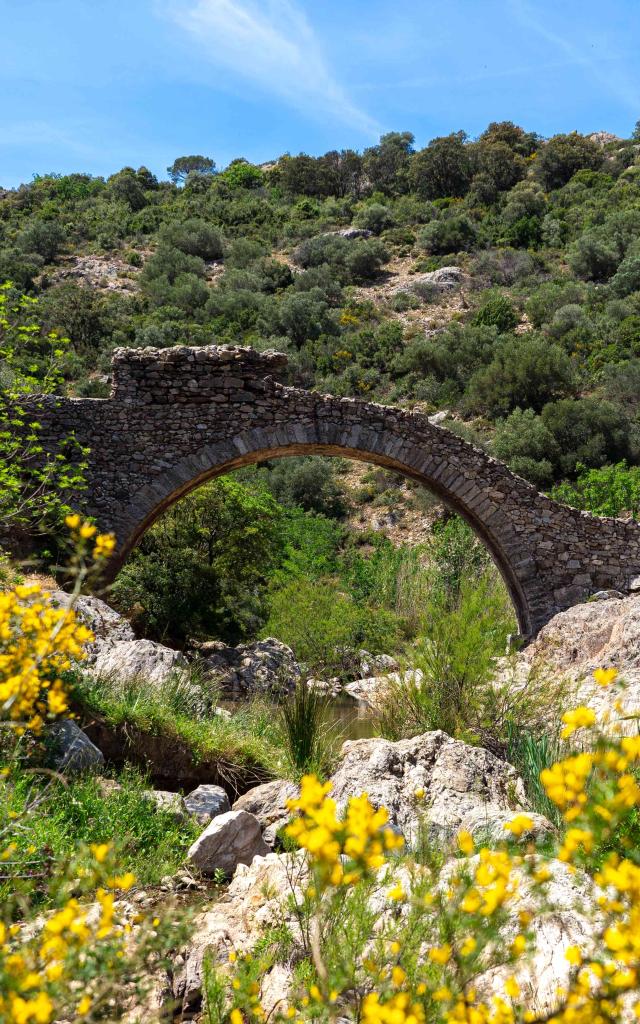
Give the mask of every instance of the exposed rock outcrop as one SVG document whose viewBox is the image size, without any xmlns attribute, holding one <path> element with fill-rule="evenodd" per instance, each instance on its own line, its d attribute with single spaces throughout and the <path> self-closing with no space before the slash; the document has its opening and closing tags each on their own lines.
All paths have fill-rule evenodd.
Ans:
<svg viewBox="0 0 640 1024">
<path fill-rule="evenodd" d="M 464 278 L 463 270 L 456 266 L 447 266 L 431 272 L 415 275 L 410 279 L 394 287 L 389 294 L 396 294 L 401 292 L 418 293 L 433 291 L 434 294 L 453 291 L 461 286 Z"/>
<path fill-rule="evenodd" d="M 181 653 L 150 640 L 134 640 L 113 643 L 100 649 L 94 661 L 93 670 L 97 675 L 112 676 L 122 681 L 134 681 L 139 679 L 149 684 L 163 684 L 172 676 L 185 671 L 188 665 L 186 658 Z"/>
<path fill-rule="evenodd" d="M 182 796 L 178 793 L 160 790 L 147 790 L 142 793 L 144 799 L 154 804 L 158 810 L 170 815 L 180 822 L 188 821 L 189 813 Z"/>
<path fill-rule="evenodd" d="M 423 818 L 431 836 L 447 839 L 463 828 L 477 833 L 489 827 L 495 832 L 518 811 L 527 807 L 524 786 L 515 769 L 486 750 L 453 739 L 440 730 L 394 743 L 380 738 L 349 741 L 344 744 L 341 764 L 332 777 L 332 795 L 343 810 L 349 798 L 366 792 L 374 806 L 385 806 L 389 812 L 391 824 L 398 827 L 409 843 L 417 839 Z M 548 829 L 545 818 L 540 823 L 543 832 Z"/>
<path fill-rule="evenodd" d="M 500 941 L 505 949 L 513 940 L 520 929 L 518 914 L 523 911 L 531 913 L 531 957 L 523 957 L 516 966 L 509 965 L 488 970 L 476 977 L 476 985 L 479 997 L 489 1001 L 493 995 L 503 996 L 506 980 L 514 975 L 520 987 L 522 1004 L 526 1009 L 542 1015 L 558 1008 L 560 1001 L 559 991 L 568 985 L 572 969 L 566 955 L 569 946 L 578 946 L 588 956 L 597 934 L 598 924 L 597 899 L 598 893 L 586 875 L 557 860 L 552 860 L 546 863 L 552 876 L 545 888 L 544 906 L 534 895 L 530 877 L 524 871 L 516 869 L 513 878 L 518 880 L 517 896 L 513 902 L 509 919 L 500 932 Z"/>
<path fill-rule="evenodd" d="M 135 641 L 135 634 L 128 620 L 112 608 L 104 601 L 96 597 L 82 595 L 77 598 L 74 608 L 76 614 L 94 633 L 95 641 L 87 647 L 88 659 L 91 663 L 98 653 L 118 642 Z M 53 591 L 51 596 L 55 603 L 65 606 L 69 603 L 70 595 L 62 591 Z"/>
<path fill-rule="evenodd" d="M 402 680 L 408 683 L 414 683 L 419 687 L 423 678 L 423 673 L 418 669 L 407 669 L 402 674 L 392 671 L 385 675 L 378 675 L 356 680 L 345 685 L 344 689 L 353 698 L 369 706 L 372 710 L 377 711 L 381 701 L 390 686 L 398 683 Z"/>
<path fill-rule="evenodd" d="M 640 709 L 640 594 L 624 598 L 608 597 L 579 604 L 555 616 L 540 632 L 535 640 L 518 655 L 515 663 L 513 685 L 524 686 L 533 678 L 566 679 L 570 685 L 570 693 L 564 702 L 568 707 L 586 703 L 595 710 L 599 724 L 608 730 L 625 714 Z M 628 686 L 622 693 L 618 688 L 601 688 L 593 679 L 593 670 L 610 667 L 616 668 Z M 636 732 L 635 722 L 622 723 L 622 728 Z M 614 704 L 621 698 L 622 712 L 616 711 Z"/>
<path fill-rule="evenodd" d="M 365 650 L 358 651 L 360 673 L 362 677 L 372 677 L 399 670 L 398 662 L 392 657 L 386 654 L 374 655 Z"/>
<path fill-rule="evenodd" d="M 297 917 L 292 909 L 292 895 L 300 903 L 307 879 L 305 860 L 301 854 L 270 855 L 238 868 L 224 898 L 212 908 L 197 917 L 191 942 L 179 959 L 174 975 L 174 994 L 181 1007 L 183 1020 L 192 1018 L 200 1009 L 202 994 L 202 963 L 208 950 L 224 970 L 230 952 L 250 951 L 268 928 L 285 923 L 290 931 L 295 951 L 302 952 L 302 938 Z M 526 1009 L 549 1011 L 558 1004 L 557 987 L 567 984 L 571 969 L 565 953 L 570 945 L 577 945 L 588 954 L 597 930 L 596 894 L 588 877 L 558 861 L 550 861 L 551 875 L 543 907 L 534 892 L 528 874 L 522 869 L 514 869 L 518 884 L 508 920 L 500 931 L 500 945 L 507 949 L 521 928 L 518 915 L 524 911 L 532 914 L 531 930 L 535 939 L 535 949 L 531 958 L 523 957 L 514 970 L 513 965 L 486 970 L 475 979 L 479 997 L 488 1000 L 494 995 L 503 996 L 507 977 L 516 974 Z M 421 876 L 420 866 L 414 873 L 400 865 L 391 876 L 386 868 L 380 872 L 380 885 L 373 888 L 369 896 L 369 904 L 376 917 L 376 933 L 380 936 L 387 927 L 393 932 L 398 912 L 386 894 L 392 882 L 399 882 L 408 894 Z M 284 1011 L 293 980 L 291 966 L 279 965 L 261 978 L 261 1002 L 268 1015 L 276 1004 Z M 473 858 L 452 861 L 443 869 L 442 884 L 477 861 Z"/>
<path fill-rule="evenodd" d="M 174 976 L 174 995 L 181 1007 L 183 1020 L 190 1019 L 200 1008 L 202 996 L 202 967 L 205 954 L 209 950 L 219 964 L 224 965 L 230 952 L 250 951 L 266 929 L 285 920 L 298 945 L 301 939 L 297 920 L 287 906 L 288 897 L 293 894 L 301 901 L 307 877 L 305 863 L 302 855 L 270 855 L 256 857 L 249 866 L 239 865 L 225 896 L 209 910 L 199 915 L 194 922 L 193 936 L 188 947 L 180 957 Z M 268 1016 L 277 1001 L 285 996 L 291 977 L 288 970 L 284 978 L 280 972 L 276 985 L 270 971 L 262 979 L 261 1002 Z"/>
<path fill-rule="evenodd" d="M 348 240 L 361 239 L 367 239 L 372 237 L 373 233 L 370 229 L 362 228 L 350 226 L 334 232 L 339 236 Z"/>
<path fill-rule="evenodd" d="M 290 816 L 287 806 L 287 801 L 295 798 L 298 794 L 298 787 L 292 782 L 280 779 L 276 779 L 262 784 L 251 789 L 236 800 L 233 806 L 233 810 L 243 810 L 255 815 L 264 831 L 263 837 L 268 846 L 274 847 L 278 830 L 286 824 Z"/>
<path fill-rule="evenodd" d="M 186 796 L 184 800 L 186 808 L 202 825 L 206 825 L 214 818 L 231 810 L 229 799 L 226 792 L 221 786 L 210 784 L 202 784 Z"/>
</svg>

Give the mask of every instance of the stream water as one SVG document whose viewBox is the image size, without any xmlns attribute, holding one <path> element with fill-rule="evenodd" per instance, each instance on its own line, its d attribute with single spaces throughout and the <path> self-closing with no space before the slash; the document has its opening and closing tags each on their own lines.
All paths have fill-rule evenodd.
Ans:
<svg viewBox="0 0 640 1024">
<path fill-rule="evenodd" d="M 337 731 L 342 740 L 369 738 L 379 733 L 377 720 L 370 708 L 365 705 L 350 698 L 337 697 L 330 699 L 327 715 L 329 726 Z"/>
<path fill-rule="evenodd" d="M 328 698 L 326 718 L 328 728 L 335 733 L 339 742 L 356 739 L 369 738 L 379 734 L 377 719 L 372 710 L 363 703 L 352 699 L 347 695 Z M 243 702 L 234 700 L 225 700 L 219 705 L 233 713 L 241 707 Z M 273 700 L 274 715 L 278 713 L 278 702 Z"/>
</svg>

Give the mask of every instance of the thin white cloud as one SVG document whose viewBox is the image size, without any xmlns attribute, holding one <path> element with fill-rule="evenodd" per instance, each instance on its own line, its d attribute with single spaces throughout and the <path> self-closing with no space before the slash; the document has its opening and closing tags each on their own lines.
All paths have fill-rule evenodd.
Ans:
<svg viewBox="0 0 640 1024">
<path fill-rule="evenodd" d="M 278 96 L 292 106 L 318 116 L 329 116 L 371 135 L 379 132 L 379 124 L 352 101 L 331 70 L 316 36 L 306 17 L 293 0 L 169 0 L 163 9 L 178 26 L 196 40 L 207 58 L 214 64 L 253 82 L 271 95 Z"/>
<path fill-rule="evenodd" d="M 640 107 L 640 90 L 638 83 L 630 80 L 620 62 L 607 61 L 604 65 L 591 50 L 595 50 L 595 43 L 586 48 L 575 42 L 576 34 L 572 33 L 571 39 L 552 30 L 548 24 L 537 16 L 531 4 L 524 0 L 508 0 L 509 8 L 522 26 L 534 32 L 576 64 L 582 65 L 599 85 L 607 92 L 632 110 L 637 111 Z M 602 38 L 598 38 L 597 44 L 602 46 Z"/>
<path fill-rule="evenodd" d="M 103 154 L 103 148 L 86 141 L 90 130 L 90 125 L 80 122 L 70 127 L 61 127 L 46 121 L 29 120 L 20 122 L 0 123 L 0 147 L 44 146 L 63 147 L 81 157 L 93 159 Z"/>
</svg>

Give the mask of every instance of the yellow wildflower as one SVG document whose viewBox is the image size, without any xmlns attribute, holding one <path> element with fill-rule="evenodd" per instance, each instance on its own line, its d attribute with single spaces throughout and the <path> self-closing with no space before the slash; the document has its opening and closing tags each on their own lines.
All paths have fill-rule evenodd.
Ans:
<svg viewBox="0 0 640 1024">
<path fill-rule="evenodd" d="M 601 687 L 607 687 L 617 679 L 619 673 L 617 669 L 613 668 L 605 669 L 599 668 L 594 671 L 593 674 L 595 680 Z"/>
<path fill-rule="evenodd" d="M 505 830 L 511 832 L 514 836 L 518 837 L 533 828 L 533 820 L 526 813 L 517 815 L 503 826 Z"/>
<path fill-rule="evenodd" d="M 439 947 L 432 947 L 428 953 L 429 959 L 435 963 L 442 965 L 447 964 L 451 958 L 452 950 L 451 946 L 447 943 Z"/>
<path fill-rule="evenodd" d="M 466 830 L 461 830 L 457 836 L 457 842 L 459 850 L 465 855 L 470 856 L 474 853 L 475 847 L 473 838 L 470 832 Z"/>
<path fill-rule="evenodd" d="M 580 706 L 570 711 L 566 712 L 562 716 L 562 720 L 565 726 L 561 733 L 562 739 L 568 739 L 578 728 L 589 728 L 595 724 L 595 714 L 594 710 L 585 706 Z"/>
</svg>

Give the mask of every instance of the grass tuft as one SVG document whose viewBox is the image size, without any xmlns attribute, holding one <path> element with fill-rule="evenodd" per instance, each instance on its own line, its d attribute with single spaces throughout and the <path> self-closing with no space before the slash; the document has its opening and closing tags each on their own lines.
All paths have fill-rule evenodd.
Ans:
<svg viewBox="0 0 640 1024">
<path fill-rule="evenodd" d="M 327 771 L 332 745 L 332 735 L 327 723 L 328 703 L 326 697 L 303 682 L 298 682 L 294 690 L 283 702 L 280 709 L 280 715 L 286 752 L 294 774 L 300 775 L 312 771 L 323 776 Z"/>
</svg>

